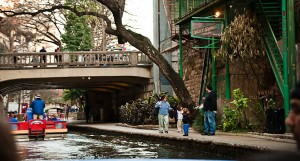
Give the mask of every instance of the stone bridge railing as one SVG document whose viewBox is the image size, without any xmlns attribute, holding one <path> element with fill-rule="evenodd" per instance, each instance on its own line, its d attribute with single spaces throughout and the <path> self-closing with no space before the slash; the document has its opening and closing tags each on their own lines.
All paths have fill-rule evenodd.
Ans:
<svg viewBox="0 0 300 161">
<path fill-rule="evenodd" d="M 10 53 L 0 54 L 0 69 L 8 69 L 31 68 L 49 68 L 72 67 L 103 67 L 112 66 L 110 67 L 117 66 L 151 66 L 152 62 L 146 55 L 140 52 L 110 51 L 101 52 L 97 51 L 87 51 L 85 52 L 50 52 L 28 53 Z"/>
</svg>

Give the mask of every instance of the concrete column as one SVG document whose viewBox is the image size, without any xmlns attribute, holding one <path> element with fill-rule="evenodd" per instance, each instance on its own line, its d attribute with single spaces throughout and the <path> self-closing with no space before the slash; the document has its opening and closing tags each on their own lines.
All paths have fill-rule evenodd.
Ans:
<svg viewBox="0 0 300 161">
<path fill-rule="evenodd" d="M 65 66 L 69 66 L 70 61 L 70 57 L 69 53 L 62 53 L 62 60 Z"/>
<path fill-rule="evenodd" d="M 136 52 L 132 53 L 131 52 L 130 57 L 131 65 L 136 66 L 138 62 L 138 53 Z"/>
</svg>

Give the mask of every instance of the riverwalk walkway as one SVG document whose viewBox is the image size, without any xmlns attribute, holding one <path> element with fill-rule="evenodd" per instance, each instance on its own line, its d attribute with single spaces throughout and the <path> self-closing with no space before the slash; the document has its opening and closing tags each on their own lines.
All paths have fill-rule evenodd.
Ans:
<svg viewBox="0 0 300 161">
<path fill-rule="evenodd" d="M 168 133 L 159 133 L 157 128 L 143 128 L 140 126 L 130 126 L 118 123 L 96 123 L 86 124 L 85 121 L 77 120 L 69 120 L 67 125 L 70 129 L 75 128 L 88 128 L 96 130 L 111 132 L 122 133 L 127 134 L 125 135 L 140 136 L 158 138 L 166 139 L 190 141 L 194 142 L 201 143 L 208 145 L 217 146 L 231 147 L 240 148 L 256 151 L 288 151 L 292 152 L 296 151 L 296 143 L 292 138 L 291 134 L 269 134 L 247 133 L 238 133 L 216 132 L 216 136 L 210 136 L 202 135 L 192 130 L 189 131 L 189 136 L 185 136 L 184 137 L 182 133 L 178 133 L 176 128 L 170 128 Z"/>
</svg>

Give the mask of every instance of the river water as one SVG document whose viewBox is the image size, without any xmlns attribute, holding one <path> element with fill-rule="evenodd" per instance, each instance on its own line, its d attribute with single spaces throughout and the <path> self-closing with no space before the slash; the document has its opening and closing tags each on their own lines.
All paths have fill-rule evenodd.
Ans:
<svg viewBox="0 0 300 161">
<path fill-rule="evenodd" d="M 195 159 L 227 159 L 222 156 L 218 156 L 207 153 L 189 149 L 177 147 L 168 144 L 164 144 L 152 142 L 144 141 L 140 139 L 132 138 L 124 136 L 117 135 L 111 136 L 113 135 L 98 134 L 88 133 L 90 134 L 76 132 L 72 132 L 67 134 L 66 138 L 62 139 L 47 139 L 43 141 L 28 141 L 28 139 L 21 139 L 17 141 L 18 151 L 23 161 L 31 161 L 66 160 L 81 160 L 79 159 L 88 160 L 108 158 L 122 158 L 120 159 L 129 158 L 161 158 L 159 159 L 169 158 L 176 159 L 174 158 Z"/>
</svg>

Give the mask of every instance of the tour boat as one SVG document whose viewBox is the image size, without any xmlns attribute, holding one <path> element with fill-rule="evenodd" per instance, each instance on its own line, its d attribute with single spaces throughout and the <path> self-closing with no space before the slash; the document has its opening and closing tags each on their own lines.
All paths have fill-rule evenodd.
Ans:
<svg viewBox="0 0 300 161">
<path fill-rule="evenodd" d="M 65 134 L 69 131 L 68 130 L 66 126 L 66 122 L 65 118 L 64 113 L 58 112 L 61 110 L 57 108 L 53 108 L 57 111 L 53 113 L 53 109 L 50 109 L 49 109 L 45 116 L 45 119 L 34 119 L 26 121 L 13 122 L 9 122 L 10 124 L 12 134 L 17 135 L 28 135 L 29 140 L 30 139 L 44 139 L 46 135 L 53 134 Z M 55 119 L 53 119 L 50 117 L 54 115 L 56 115 Z"/>
</svg>

